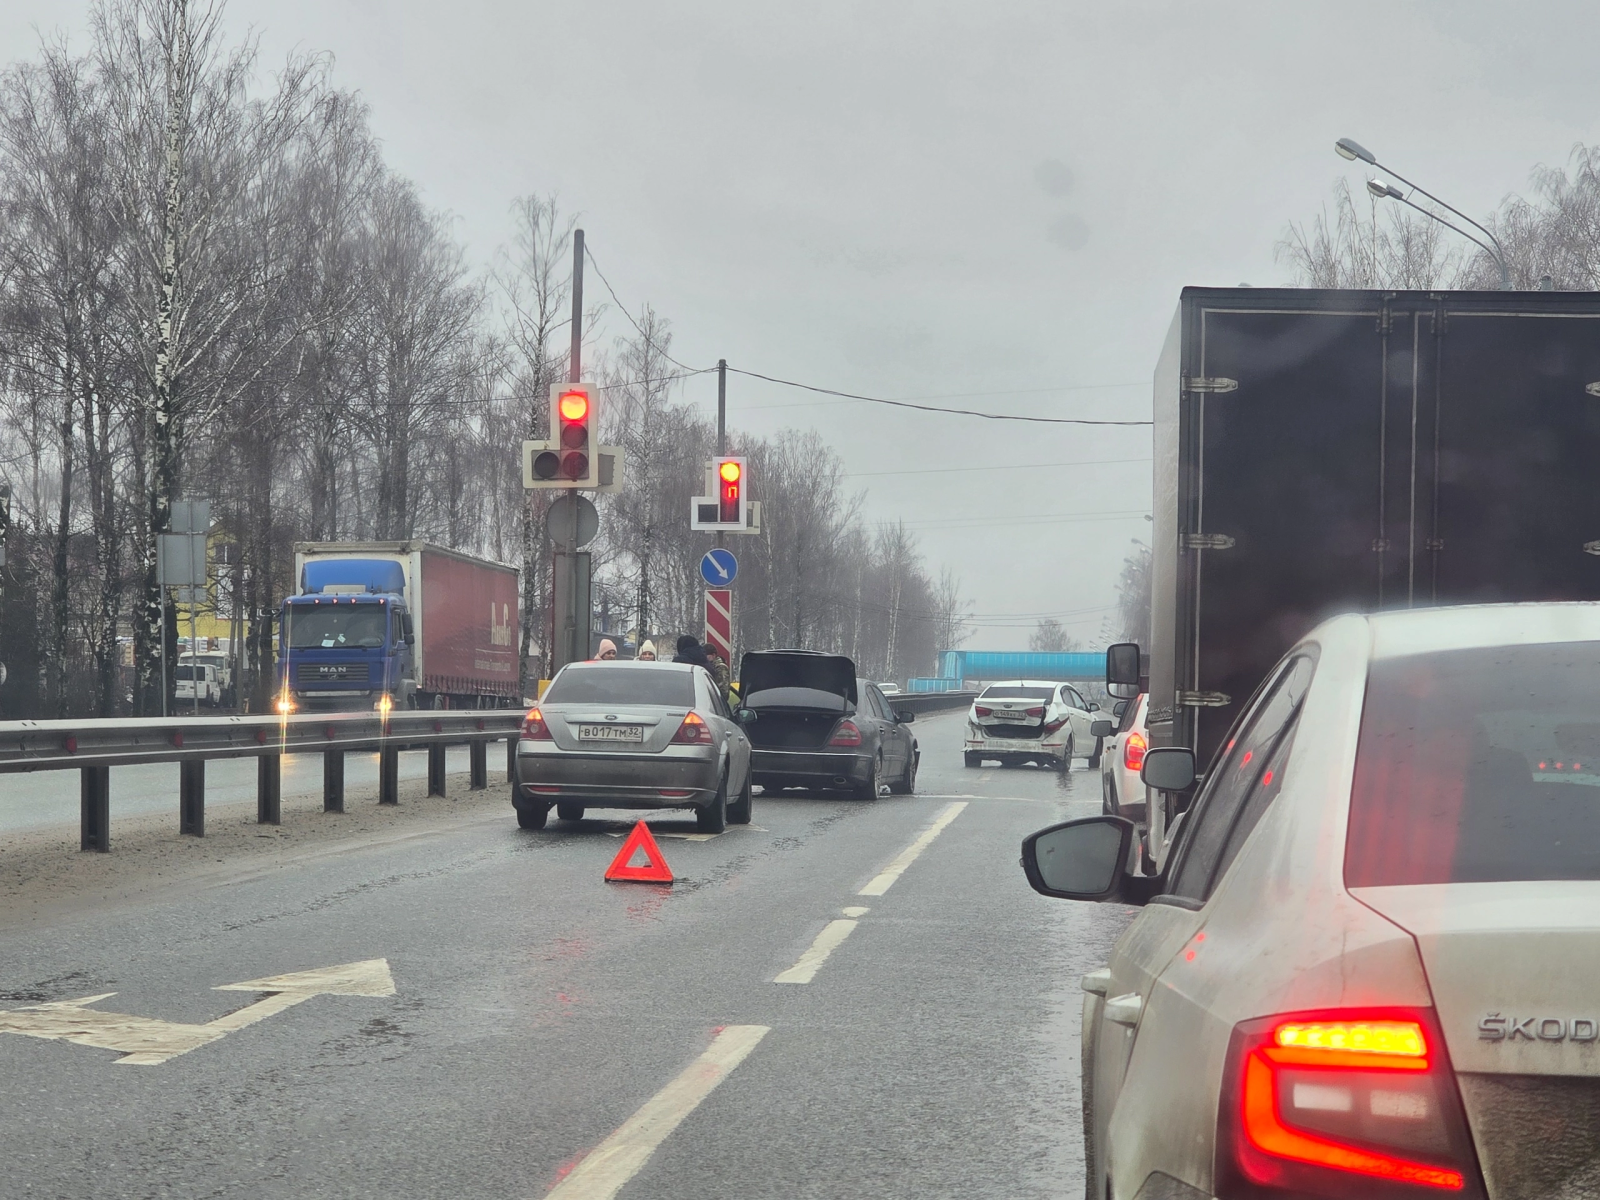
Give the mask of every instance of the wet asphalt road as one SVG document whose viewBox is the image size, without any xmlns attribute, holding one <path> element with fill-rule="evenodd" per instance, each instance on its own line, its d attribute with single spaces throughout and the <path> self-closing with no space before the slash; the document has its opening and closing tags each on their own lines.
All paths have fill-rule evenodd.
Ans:
<svg viewBox="0 0 1600 1200">
<path fill-rule="evenodd" d="M 1083 1194 L 1077 1082 L 1079 975 L 1103 963 L 1127 913 L 1045 900 L 1028 890 L 1016 862 L 1021 836 L 1052 821 L 1099 811 L 1098 773 L 962 767 L 958 713 L 918 722 L 923 761 L 918 795 L 864 803 L 818 796 L 756 797 L 753 825 L 704 841 L 663 838 L 675 886 L 603 883 L 629 813 L 526 833 L 513 820 L 467 819 L 440 832 L 305 858 L 278 870 L 0 935 L 0 1010 L 115 991 L 95 1008 L 183 1023 L 208 1022 L 259 998 L 216 986 L 372 958 L 388 959 L 392 996 L 320 995 L 159 1065 L 119 1065 L 115 1051 L 0 1032 L 0 1197 L 541 1197 L 733 1024 L 770 1027 L 755 1049 L 661 1143 L 617 1195 L 627 1200 L 826 1197 L 1077 1197 Z M 848 905 L 869 909 L 807 985 L 773 983 Z M 856 894 L 955 801 L 968 804 L 881 897 Z M 657 833 L 693 833 L 692 818 L 674 813 L 651 819 Z"/>
</svg>

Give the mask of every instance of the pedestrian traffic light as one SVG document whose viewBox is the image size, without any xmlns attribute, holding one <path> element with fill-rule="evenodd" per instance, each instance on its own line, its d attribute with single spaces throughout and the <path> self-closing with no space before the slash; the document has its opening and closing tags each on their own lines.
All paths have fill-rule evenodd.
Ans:
<svg viewBox="0 0 1600 1200">
<path fill-rule="evenodd" d="M 748 473 L 745 459 L 737 456 L 723 456 L 712 460 L 707 469 L 707 495 L 691 498 L 691 528 L 695 529 L 746 532 L 749 524 L 751 505 L 747 498 Z"/>
<path fill-rule="evenodd" d="M 528 488 L 595 488 L 600 486 L 599 421 L 596 389 L 589 383 L 566 383 L 553 386 L 551 391 L 550 436 L 545 442 L 524 442 L 524 486 Z"/>
</svg>

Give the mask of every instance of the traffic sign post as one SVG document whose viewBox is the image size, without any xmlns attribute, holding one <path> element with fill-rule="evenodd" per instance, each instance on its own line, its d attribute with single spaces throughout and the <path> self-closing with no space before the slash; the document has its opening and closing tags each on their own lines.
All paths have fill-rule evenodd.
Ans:
<svg viewBox="0 0 1600 1200">
<path fill-rule="evenodd" d="M 732 606 L 732 590 L 728 588 L 708 588 L 705 593 L 705 641 L 720 654 L 731 670 L 733 666 L 733 648 L 731 610 Z"/>
</svg>

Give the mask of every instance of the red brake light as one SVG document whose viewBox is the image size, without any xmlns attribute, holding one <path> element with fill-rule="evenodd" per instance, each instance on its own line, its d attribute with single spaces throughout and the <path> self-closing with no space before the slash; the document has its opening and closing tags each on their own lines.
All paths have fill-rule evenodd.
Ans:
<svg viewBox="0 0 1600 1200">
<path fill-rule="evenodd" d="M 541 710 L 536 706 L 529 709 L 521 729 L 521 738 L 531 740 L 554 740 L 547 724 L 543 718 Z"/>
<path fill-rule="evenodd" d="M 1045 710 L 1041 705 L 1037 707 L 1031 707 L 1025 710 L 1025 714 L 1030 717 L 1043 717 Z"/>
<path fill-rule="evenodd" d="M 713 740 L 711 732 L 704 720 L 695 711 L 689 711 L 671 740 L 676 744 L 712 744 Z"/>
<path fill-rule="evenodd" d="M 1468 1184 L 1473 1158 L 1458 1095 L 1429 1013 L 1337 1011 L 1248 1022 L 1237 1027 L 1230 1051 L 1229 1092 L 1221 1112 L 1225 1135 L 1219 1141 L 1219 1170 L 1256 1186 L 1238 1189 L 1249 1194 L 1348 1195 L 1356 1175 L 1385 1197 L 1443 1191 L 1482 1197 L 1481 1186 Z M 1219 1180 L 1219 1194 L 1231 1194 Z"/>
<path fill-rule="evenodd" d="M 1137 731 L 1131 731 L 1127 736 L 1123 745 L 1123 753 L 1124 767 L 1131 771 L 1140 771 L 1148 746 L 1147 738 Z"/>
<path fill-rule="evenodd" d="M 992 709 L 985 706 L 975 706 L 975 715 L 979 717 L 988 717 L 992 715 Z"/>
<path fill-rule="evenodd" d="M 859 747 L 862 743 L 862 737 L 859 727 L 852 721 L 848 719 L 842 719 L 839 723 L 828 743 L 831 747 Z"/>
</svg>

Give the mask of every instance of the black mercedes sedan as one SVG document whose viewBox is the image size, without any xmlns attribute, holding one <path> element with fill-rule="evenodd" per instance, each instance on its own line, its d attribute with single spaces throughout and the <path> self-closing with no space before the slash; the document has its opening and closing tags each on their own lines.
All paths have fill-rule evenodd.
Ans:
<svg viewBox="0 0 1600 1200">
<path fill-rule="evenodd" d="M 876 684 L 858 680 L 854 662 L 846 656 L 794 649 L 746 652 L 741 661 L 740 687 L 743 727 L 752 745 L 751 777 L 768 795 L 784 787 L 845 790 L 855 799 L 875 799 L 882 784 L 898 795 L 913 792 L 920 752 L 909 726 L 914 718 L 910 711 L 894 711 Z"/>
</svg>

